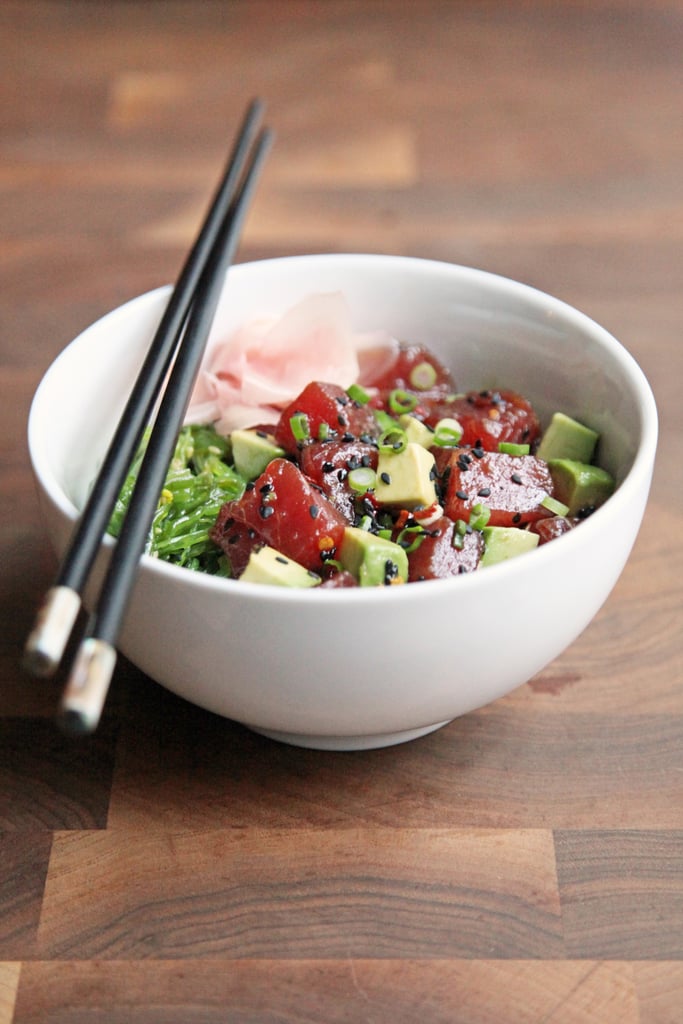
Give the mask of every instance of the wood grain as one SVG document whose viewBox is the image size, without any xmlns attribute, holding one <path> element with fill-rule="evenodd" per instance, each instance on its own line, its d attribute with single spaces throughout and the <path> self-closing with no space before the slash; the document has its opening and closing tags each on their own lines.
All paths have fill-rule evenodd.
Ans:
<svg viewBox="0 0 683 1024">
<path fill-rule="evenodd" d="M 366 1021 L 376 1024 L 680 1024 L 683 1019 L 683 484 L 679 445 L 683 427 L 680 269 L 683 261 L 683 3 L 679 0 L 524 1 L 236 0 L 232 3 L 6 0 L 0 6 L 2 117 L 0 121 L 0 748 L 0 1024 L 309 1024 Z M 19 671 L 19 653 L 40 596 L 55 572 L 28 467 L 25 427 L 32 393 L 48 364 L 83 327 L 122 301 L 175 278 L 208 201 L 232 131 L 248 97 L 263 95 L 278 138 L 247 223 L 239 260 L 324 250 L 397 253 L 469 264 L 525 281 L 578 306 L 622 340 L 651 380 L 661 417 L 658 459 L 644 526 L 614 592 L 581 638 L 526 686 L 431 735 L 394 749 L 344 754 L 298 750 L 273 743 L 170 695 L 121 658 L 100 732 L 90 741 L 73 744 L 51 722 L 61 681 L 34 683 Z"/>
</svg>

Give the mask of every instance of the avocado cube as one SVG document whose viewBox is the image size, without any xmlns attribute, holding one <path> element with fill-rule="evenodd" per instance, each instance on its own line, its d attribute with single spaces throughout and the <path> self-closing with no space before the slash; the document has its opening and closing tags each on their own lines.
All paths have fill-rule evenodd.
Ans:
<svg viewBox="0 0 683 1024">
<path fill-rule="evenodd" d="M 591 463 L 599 436 L 597 432 L 561 412 L 555 412 L 536 453 L 538 457 L 547 462 L 551 459 L 569 459 L 583 463 Z"/>
<path fill-rule="evenodd" d="M 235 467 L 240 474 L 248 480 L 256 479 L 273 459 L 284 456 L 284 450 L 276 444 L 273 435 L 261 430 L 251 429 L 236 429 L 231 434 L 232 456 Z"/>
<path fill-rule="evenodd" d="M 401 508 L 412 509 L 431 506 L 437 502 L 437 497 L 434 479 L 435 475 L 435 460 L 433 455 L 421 445 L 410 441 L 402 451 L 388 453 L 380 452 L 377 469 L 375 495 L 378 503 Z"/>
<path fill-rule="evenodd" d="M 614 478 L 605 470 L 599 467 L 568 459 L 552 459 L 547 462 L 554 485 L 554 497 L 568 506 L 568 515 L 573 516 L 583 509 L 596 508 L 605 502 L 614 491 L 615 483 Z"/>
<path fill-rule="evenodd" d="M 252 551 L 247 564 L 240 578 L 241 581 L 297 588 L 308 588 L 316 586 L 321 583 L 321 578 L 268 545 Z"/>
<path fill-rule="evenodd" d="M 409 414 L 403 414 L 399 416 L 399 424 L 405 433 L 409 443 L 415 443 L 420 445 L 425 448 L 430 448 L 434 442 L 434 430 L 428 426 L 416 417 Z"/>
<path fill-rule="evenodd" d="M 342 566 L 354 575 L 361 586 L 382 586 L 408 582 L 408 560 L 406 552 L 401 546 L 391 541 L 356 527 L 347 527 L 344 532 L 344 536 L 339 553 L 339 560 Z"/>
<path fill-rule="evenodd" d="M 481 531 L 484 539 L 485 547 L 480 562 L 481 567 L 489 566 L 504 561 L 522 554 L 535 548 L 539 542 L 539 536 L 526 530 L 513 527 L 493 527 L 486 527 Z"/>
</svg>

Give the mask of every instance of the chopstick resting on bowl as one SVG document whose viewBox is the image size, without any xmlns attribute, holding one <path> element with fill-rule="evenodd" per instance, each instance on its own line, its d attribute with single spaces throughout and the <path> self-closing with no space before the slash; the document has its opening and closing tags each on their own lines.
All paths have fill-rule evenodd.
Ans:
<svg viewBox="0 0 683 1024">
<path fill-rule="evenodd" d="M 82 605 L 82 595 L 119 493 L 144 432 L 157 408 L 146 450 L 124 520 L 85 637 L 78 649 L 61 703 L 61 723 L 70 732 L 91 732 L 97 727 L 116 660 L 116 642 L 155 511 L 229 267 L 232 262 L 257 178 L 274 137 L 268 128 L 257 131 L 264 104 L 255 99 L 248 108 L 206 218 L 181 271 L 106 454 L 98 477 L 73 533 L 53 585 L 47 593 L 25 647 L 24 666 L 35 675 L 48 676 L 57 670 Z"/>
</svg>

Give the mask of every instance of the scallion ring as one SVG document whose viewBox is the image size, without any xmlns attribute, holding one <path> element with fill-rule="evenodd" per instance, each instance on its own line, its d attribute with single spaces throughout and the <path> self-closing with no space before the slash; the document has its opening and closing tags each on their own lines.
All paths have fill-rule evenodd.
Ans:
<svg viewBox="0 0 683 1024">
<path fill-rule="evenodd" d="M 389 395 L 388 402 L 390 408 L 393 413 L 398 414 L 409 412 L 415 409 L 418 404 L 418 397 L 404 390 L 398 388 L 391 391 Z"/>
<path fill-rule="evenodd" d="M 412 527 L 406 527 L 401 531 L 396 539 L 396 543 L 400 545 L 407 553 L 411 553 L 417 549 L 423 541 L 426 534 L 424 530 L 421 526 L 414 526 Z"/>
<path fill-rule="evenodd" d="M 405 449 L 408 442 L 406 432 L 400 427 L 396 425 L 383 432 L 378 439 L 378 448 L 380 452 L 387 454 L 397 454 Z"/>
<path fill-rule="evenodd" d="M 310 436 L 310 429 L 308 417 L 304 412 L 298 412 L 291 416 L 289 421 L 291 430 L 294 438 L 297 442 L 307 441 Z"/>
<path fill-rule="evenodd" d="M 508 442 L 500 442 L 498 445 L 498 452 L 514 456 L 524 456 L 530 454 L 530 448 L 529 444 L 525 444 Z"/>
<path fill-rule="evenodd" d="M 376 472 L 370 467 L 361 466 L 349 471 L 346 479 L 349 486 L 352 490 L 360 494 L 363 494 L 373 490 L 376 485 Z"/>
<path fill-rule="evenodd" d="M 439 421 L 436 426 L 434 433 L 433 444 L 442 447 L 454 447 L 458 445 L 463 433 L 461 425 L 456 419 L 446 418 Z"/>
<path fill-rule="evenodd" d="M 345 391 L 351 400 L 360 404 L 360 405 L 364 405 L 368 403 L 370 399 L 370 394 L 363 387 L 355 383 L 349 386 Z"/>
<path fill-rule="evenodd" d="M 428 361 L 424 361 L 415 365 L 410 372 L 409 379 L 411 386 L 421 391 L 426 391 L 433 387 L 437 379 L 437 372 L 434 366 Z"/>
<path fill-rule="evenodd" d="M 487 506 L 481 503 L 477 503 L 472 506 L 469 523 L 472 528 L 476 530 L 482 530 L 487 524 L 491 515 L 491 509 Z"/>
</svg>

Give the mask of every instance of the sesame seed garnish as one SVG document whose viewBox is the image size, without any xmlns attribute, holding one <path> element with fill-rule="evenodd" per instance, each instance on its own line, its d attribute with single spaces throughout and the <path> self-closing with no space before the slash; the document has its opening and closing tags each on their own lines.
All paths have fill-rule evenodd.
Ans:
<svg viewBox="0 0 683 1024">
<path fill-rule="evenodd" d="M 332 462 L 327 461 L 322 464 L 322 472 L 327 474 L 331 472 L 336 468 Z"/>
<path fill-rule="evenodd" d="M 517 473 L 512 473 L 511 478 L 512 482 L 516 484 L 522 484 L 523 482 L 521 476 Z"/>
<path fill-rule="evenodd" d="M 289 564 L 289 560 L 285 557 L 281 555 L 276 555 L 275 558 L 276 561 L 282 564 L 287 565 Z"/>
<path fill-rule="evenodd" d="M 490 496 L 491 492 L 491 487 L 483 487 L 476 493 L 480 497 L 486 497 Z"/>
<path fill-rule="evenodd" d="M 391 478 L 390 474 L 386 472 L 382 472 L 380 475 L 380 479 L 384 484 L 389 485 L 391 482 Z"/>
<path fill-rule="evenodd" d="M 319 506 L 313 504 L 309 506 L 309 512 L 310 516 L 314 519 L 318 516 L 319 512 Z"/>
<path fill-rule="evenodd" d="M 518 524 L 521 520 L 521 513 L 518 512 L 513 515 L 512 519 L 513 523 Z"/>
<path fill-rule="evenodd" d="M 463 501 L 467 500 L 468 496 L 467 492 L 465 492 L 462 490 L 456 490 L 455 494 L 458 499 Z"/>
<path fill-rule="evenodd" d="M 274 507 L 271 505 L 261 505 L 259 508 L 259 514 L 261 518 L 266 519 L 273 515 L 275 511 Z"/>
</svg>

